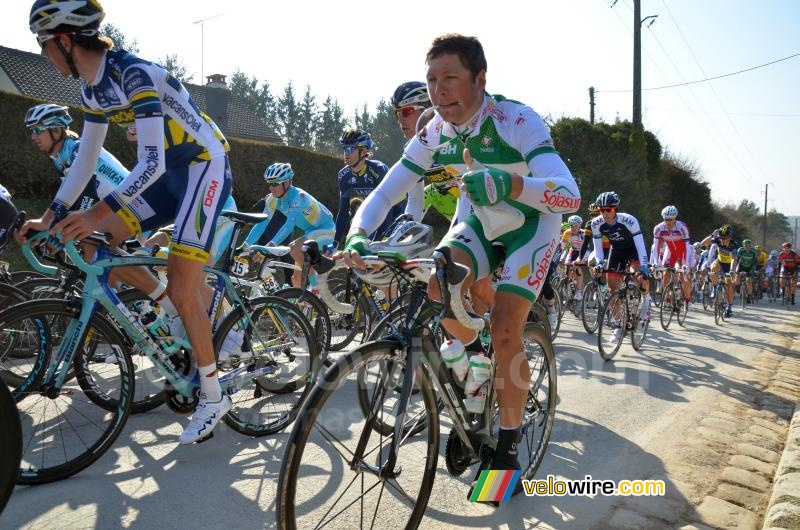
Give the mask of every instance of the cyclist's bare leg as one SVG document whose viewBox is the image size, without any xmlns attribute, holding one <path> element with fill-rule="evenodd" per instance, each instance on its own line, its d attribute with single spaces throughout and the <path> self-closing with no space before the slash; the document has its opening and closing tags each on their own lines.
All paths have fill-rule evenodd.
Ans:
<svg viewBox="0 0 800 530">
<path fill-rule="evenodd" d="M 207 366 L 216 362 L 212 345 L 211 334 L 211 324 L 202 299 L 202 294 L 205 283 L 204 263 L 181 257 L 175 254 L 170 254 L 168 261 L 168 278 L 167 293 L 169 298 L 177 309 L 198 362 L 198 366 Z"/>
<path fill-rule="evenodd" d="M 492 307 L 495 295 L 495 291 L 491 283 L 492 277 L 490 275 L 475 282 L 469 289 L 473 308 L 478 315 L 482 315 Z"/>
<path fill-rule="evenodd" d="M 523 329 L 532 304 L 526 299 L 513 293 L 500 292 L 495 295 L 495 301 L 491 315 L 491 338 L 496 360 L 495 381 L 500 412 L 500 426 L 512 429 L 521 426 L 522 413 L 527 395 L 531 375 L 529 366 L 523 350 Z"/>
</svg>

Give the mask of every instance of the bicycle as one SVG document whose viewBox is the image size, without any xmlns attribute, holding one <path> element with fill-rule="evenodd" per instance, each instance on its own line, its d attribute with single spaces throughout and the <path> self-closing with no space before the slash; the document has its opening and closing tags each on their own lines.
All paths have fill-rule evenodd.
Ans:
<svg viewBox="0 0 800 530">
<path fill-rule="evenodd" d="M 578 290 L 576 281 L 569 272 L 574 269 L 580 268 L 580 264 L 569 264 L 565 266 L 565 272 L 564 276 L 560 281 L 557 289 L 560 295 L 563 304 L 565 308 L 570 310 L 574 314 L 576 318 L 581 318 L 582 306 L 582 300 L 578 300 L 574 297 Z"/>
<path fill-rule="evenodd" d="M 688 305 L 684 300 L 683 283 L 684 269 L 676 269 L 672 267 L 664 267 L 659 269 L 662 273 L 662 285 L 663 283 L 663 272 L 669 271 L 671 273 L 670 277 L 670 281 L 667 285 L 662 287 L 662 302 L 660 308 L 660 322 L 663 329 L 667 331 L 673 317 L 676 316 L 679 325 L 683 327 L 688 310 Z"/>
<path fill-rule="evenodd" d="M 739 284 L 738 289 L 741 300 L 741 309 L 744 311 L 748 303 L 755 303 L 754 300 L 757 296 L 756 290 L 753 284 L 754 273 L 747 271 L 737 272 L 739 279 Z M 752 294 L 748 294 L 747 285 L 751 285 Z M 758 283 L 756 278 L 755 283 Z M 749 298 L 750 302 L 747 302 Z"/>
<path fill-rule="evenodd" d="M 649 318 L 640 318 L 639 311 L 641 303 L 641 289 L 632 281 L 633 273 L 626 271 L 618 288 L 611 293 L 603 308 L 603 312 L 598 327 L 598 349 L 601 357 L 606 361 L 613 359 L 620 347 L 627 333 L 631 331 L 631 342 L 634 350 L 639 351 L 643 344 L 649 325 Z M 608 346 L 613 346 L 609 350 Z"/>
<path fill-rule="evenodd" d="M 716 274 L 718 276 L 714 291 L 715 292 L 714 301 L 714 316 L 716 325 L 721 325 L 727 318 L 727 286 L 731 280 L 731 273 L 722 273 L 721 271 Z"/>
<path fill-rule="evenodd" d="M 433 260 L 411 260 L 392 253 L 379 255 L 395 274 L 411 278 L 422 261 L 434 266 L 443 297 L 442 303 L 427 300 L 425 288 L 413 283 L 403 325 L 395 334 L 367 343 L 339 358 L 319 379 L 302 407 L 301 418 L 292 429 L 279 478 L 277 508 L 278 528 L 289 529 L 336 524 L 349 527 L 418 526 L 424 514 L 436 473 L 439 442 L 439 419 L 434 386 L 453 422 L 446 446 L 445 459 L 449 474 L 462 475 L 476 459 L 486 462 L 491 456 L 499 426 L 491 376 L 488 381 L 487 398 L 482 413 L 472 414 L 465 409 L 463 388 L 442 360 L 433 340 L 449 305 L 457 319 L 473 329 L 484 328 L 485 320 L 467 315 L 459 289 L 469 270 L 451 261 L 447 248 L 435 251 Z M 526 353 L 532 374 L 523 420 L 523 438 L 518 447 L 526 461 L 522 461 L 522 479 L 530 479 L 541 464 L 552 429 L 556 403 L 556 377 L 554 355 L 547 333 L 540 325 L 529 323 L 525 325 Z M 374 374 L 369 412 L 362 416 L 360 407 L 343 412 L 336 407 L 356 400 L 359 374 Z M 388 437 L 372 428 L 373 418 L 389 415 L 395 428 Z M 333 459 L 330 478 L 321 492 L 318 486 L 324 465 Z M 421 421 L 427 425 L 419 437 L 412 435 Z M 408 409 L 411 394 L 419 396 L 414 410 Z M 388 395 L 392 398 L 391 408 L 384 406 Z M 352 471 L 352 480 L 342 476 Z M 395 388 L 400 384 L 399 398 Z"/>
<path fill-rule="evenodd" d="M 592 278 L 585 286 L 582 301 L 581 318 L 584 328 L 590 335 L 595 333 L 598 327 L 600 319 L 600 312 L 604 306 L 609 296 L 607 283 L 600 283 L 601 273 L 596 273 Z"/>
<path fill-rule="evenodd" d="M 122 430 L 129 414 L 134 386 L 133 366 L 128 349 L 129 341 L 143 351 L 166 381 L 164 385 L 168 404 L 173 410 L 188 412 L 196 405 L 199 376 L 192 358 L 179 337 L 163 336 L 156 339 L 119 299 L 107 283 L 109 271 L 113 267 L 139 265 L 167 265 L 163 258 L 114 255 L 110 250 L 105 234 L 95 234 L 83 240 L 98 247 L 92 264 L 85 263 L 73 241 L 66 244 L 67 254 L 74 265 L 87 274 L 81 299 L 69 301 L 59 300 L 25 302 L 0 314 L 0 321 L 5 327 L 21 321 L 31 321 L 38 333 L 36 364 L 30 374 L 12 393 L 25 420 L 26 449 L 18 478 L 19 484 L 40 484 L 65 478 L 86 468 L 108 450 Z M 319 353 L 313 331 L 302 313 L 286 300 L 272 297 L 242 300 L 224 270 L 206 267 L 205 271 L 217 277 L 211 312 L 215 320 L 221 310 L 223 293 L 232 301 L 233 308 L 218 326 L 213 338 L 214 351 L 218 353 L 227 335 L 234 330 L 242 335 L 242 357 L 220 376 L 222 391 L 231 396 L 233 407 L 223 420 L 233 429 L 246 435 L 257 436 L 278 432 L 294 420 L 301 402 L 310 389 L 318 368 Z M 104 341 L 117 362 L 105 364 L 103 374 L 95 374 L 83 347 L 88 337 L 97 342 Z M 55 353 L 50 341 L 48 317 L 58 315 L 68 322 L 64 338 Z M 258 222 L 262 216 L 224 212 L 236 222 L 235 235 L 243 222 Z M 75 371 L 75 382 L 66 380 L 71 366 Z M 233 254 L 232 248 L 225 260 L 227 269 Z M 29 240 L 48 236 L 45 231 Z M 102 304 L 108 315 L 96 310 Z M 37 261 L 37 268 L 43 271 L 47 268 Z M 54 428 L 60 436 L 51 437 Z"/>
</svg>

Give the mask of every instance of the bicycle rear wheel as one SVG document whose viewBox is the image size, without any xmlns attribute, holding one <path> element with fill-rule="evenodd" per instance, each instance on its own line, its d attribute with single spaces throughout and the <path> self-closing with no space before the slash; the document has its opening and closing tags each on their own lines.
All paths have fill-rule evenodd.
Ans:
<svg viewBox="0 0 800 530">
<path fill-rule="evenodd" d="M 402 345 L 395 341 L 378 341 L 367 343 L 340 358 L 326 370 L 311 392 L 301 411 L 302 421 L 296 423 L 289 438 L 278 484 L 277 515 L 279 529 L 318 528 L 328 525 L 338 528 L 418 528 L 424 514 L 435 477 L 439 444 L 439 423 L 434 394 L 427 371 L 421 366 L 415 370 L 422 407 L 398 419 L 403 427 L 400 432 L 412 432 L 417 422 L 426 421 L 427 427 L 421 436 L 403 436 L 398 442 L 397 461 L 393 469 L 384 469 L 394 434 L 382 437 L 369 426 L 371 421 L 354 402 L 358 391 L 357 372 L 373 363 L 391 367 L 398 374 L 407 369 Z M 369 409 L 383 415 L 383 408 L 379 406 Z M 391 383 L 396 378 L 393 372 L 386 380 Z M 385 392 L 394 391 L 386 386 Z"/>
<path fill-rule="evenodd" d="M 113 363 L 107 363 L 101 378 L 92 373 L 90 391 L 84 391 L 87 376 L 81 367 L 85 365 L 87 353 L 83 347 L 77 347 L 72 361 L 77 377 L 67 380 L 57 392 L 51 387 L 50 382 L 42 380 L 42 372 L 53 351 L 58 351 L 64 339 L 64 335 L 50 334 L 51 326 L 39 325 L 36 333 L 29 334 L 29 345 L 36 348 L 38 365 L 12 393 L 16 400 L 23 429 L 23 451 L 17 483 L 28 485 L 36 485 L 63 479 L 84 469 L 101 457 L 111 446 L 122 430 L 130 412 L 135 383 L 134 369 L 126 344 L 127 339 L 108 318 L 95 313 L 80 343 L 86 343 L 86 335 L 91 333 L 95 342 L 104 344 L 115 359 Z M 2 315 L 2 326 L 20 329 L 25 322 L 41 323 L 51 318 L 70 323 L 79 316 L 79 306 L 60 300 L 33 300 L 19 305 Z M 89 395 L 92 390 L 103 394 L 105 406 L 99 406 L 97 397 Z M 106 410 L 109 403 L 116 404 L 113 410 Z"/>
<path fill-rule="evenodd" d="M 224 419 L 227 424 L 240 433 L 252 436 L 260 436 L 279 432 L 294 420 L 300 406 L 315 380 L 319 368 L 320 356 L 317 339 L 308 321 L 299 308 L 282 298 L 268 296 L 249 300 L 247 310 L 251 320 L 244 319 L 244 308 L 238 306 L 220 324 L 214 336 L 214 348 L 217 355 L 228 335 L 241 344 L 241 353 L 236 361 L 231 363 L 231 369 L 235 371 L 244 368 L 239 377 L 246 380 L 247 373 L 264 368 L 273 368 L 271 372 L 256 378 L 235 383 L 237 390 L 231 395 L 232 407 Z M 225 378 L 225 373 L 221 371 L 221 378 Z"/>
<path fill-rule="evenodd" d="M 309 322 L 318 340 L 319 348 L 320 353 L 329 351 L 331 340 L 331 323 L 328 313 L 328 309 L 320 299 L 309 291 L 302 289 L 293 287 L 278 290 L 271 295 L 283 298 L 300 308 L 303 313 Z"/>
<path fill-rule="evenodd" d="M 338 301 L 354 305 L 354 312 L 350 314 L 341 314 L 328 309 L 328 313 L 331 326 L 331 337 L 329 351 L 341 351 L 354 342 L 360 344 L 365 338 L 368 328 L 368 320 L 370 311 L 364 298 L 359 291 L 355 290 L 351 281 L 349 292 L 346 283 L 341 283 L 331 288 L 331 292 Z"/>
<path fill-rule="evenodd" d="M 554 351 L 546 331 L 541 325 L 528 322 L 524 328 L 523 348 L 531 373 L 531 377 L 521 425 L 521 437 L 517 447 L 518 457 L 522 472 L 520 479 L 532 479 L 541 463 L 546 452 L 555 417 L 557 397 L 557 374 Z M 499 416 L 497 406 L 494 407 L 491 429 L 496 438 L 499 433 Z"/>
<path fill-rule="evenodd" d="M 666 290 L 667 295 L 663 297 L 660 307 L 660 322 L 663 329 L 668 330 L 673 315 L 675 304 L 675 290 L 669 285 Z"/>
</svg>

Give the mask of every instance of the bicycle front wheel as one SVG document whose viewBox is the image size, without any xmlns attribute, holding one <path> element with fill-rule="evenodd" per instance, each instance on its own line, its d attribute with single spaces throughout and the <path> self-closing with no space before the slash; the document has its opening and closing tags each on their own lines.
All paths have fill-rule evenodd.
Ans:
<svg viewBox="0 0 800 530">
<path fill-rule="evenodd" d="M 94 372 L 90 378 L 83 367 L 88 364 L 84 347 L 76 347 L 72 361 L 76 377 L 65 381 L 59 390 L 52 388 L 52 381 L 42 380 L 39 372 L 46 367 L 46 363 L 39 363 L 23 382 L 13 391 L 23 429 L 23 451 L 17 483 L 28 485 L 36 485 L 63 479 L 84 469 L 101 457 L 111 446 L 121 432 L 130 413 L 135 384 L 134 366 L 127 350 L 127 339 L 108 318 L 95 314 L 90 321 L 84 340 L 90 333 L 95 344 L 102 344 L 104 350 L 113 356 L 113 361 L 105 364 L 101 374 Z M 49 359 L 52 352 L 58 351 L 65 336 L 49 332 L 54 328 L 43 323 L 56 321 L 68 324 L 79 316 L 80 306 L 60 300 L 33 300 L 19 305 L 3 314 L 2 326 L 12 329 L 31 329 L 30 323 L 37 324 L 36 331 L 27 335 L 26 347 L 37 352 L 37 359 Z M 104 396 L 101 405 L 97 396 L 92 393 Z"/>
<path fill-rule="evenodd" d="M 602 358 L 607 361 L 613 359 L 622 344 L 626 330 L 627 320 L 627 310 L 625 300 L 617 293 L 613 293 L 609 298 L 604 307 L 598 328 L 598 349 Z"/>
<path fill-rule="evenodd" d="M 584 288 L 583 297 L 581 301 L 581 318 L 585 331 L 590 334 L 594 334 L 597 329 L 599 321 L 599 314 L 602 309 L 602 300 L 600 291 L 596 282 L 590 282 Z"/>
<path fill-rule="evenodd" d="M 12 397 L 6 385 L 0 380 L 0 512 L 1 514 L 14 488 L 20 461 L 22 448 L 22 434 L 19 416 Z"/>
<path fill-rule="evenodd" d="M 385 393 L 394 391 L 396 376 L 408 369 L 401 343 L 394 341 L 378 341 L 367 343 L 340 358 L 325 371 L 311 392 L 290 435 L 279 479 L 277 506 L 278 528 L 283 529 L 334 527 L 339 528 L 415 528 L 419 526 L 428 502 L 436 471 L 439 442 L 439 423 L 434 394 L 427 371 L 421 366 L 414 370 L 422 406 L 393 421 L 402 423 L 402 433 L 413 432 L 415 423 L 423 421 L 428 425 L 421 436 L 403 436 L 397 440 L 397 458 L 393 469 L 387 469 L 386 465 L 394 435 L 384 436 L 372 430 L 370 414 L 385 414 L 383 407 L 374 406 L 366 416 L 357 404 L 357 375 L 359 371 L 378 372 L 389 366 L 392 373 L 387 373 L 385 388 L 375 391 L 376 400 Z"/>
<path fill-rule="evenodd" d="M 660 307 L 660 322 L 663 329 L 668 330 L 673 315 L 675 304 L 675 290 L 667 286 L 666 293 L 668 294 L 663 297 Z"/>
</svg>

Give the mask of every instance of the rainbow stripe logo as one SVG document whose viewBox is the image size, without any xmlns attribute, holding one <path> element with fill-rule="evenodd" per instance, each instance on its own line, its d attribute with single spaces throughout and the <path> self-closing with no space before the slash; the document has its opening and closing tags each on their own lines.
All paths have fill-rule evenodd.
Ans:
<svg viewBox="0 0 800 530">
<path fill-rule="evenodd" d="M 510 499 L 521 474 L 521 470 L 483 470 L 480 474 L 476 485 L 469 499 L 471 501 L 485 502 L 488 501 L 506 501 Z"/>
</svg>

